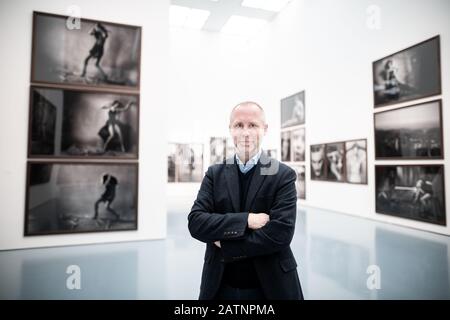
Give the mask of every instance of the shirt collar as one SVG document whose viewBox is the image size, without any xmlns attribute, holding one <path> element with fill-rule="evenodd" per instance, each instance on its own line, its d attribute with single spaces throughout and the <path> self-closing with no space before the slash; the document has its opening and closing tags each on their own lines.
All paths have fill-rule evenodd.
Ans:
<svg viewBox="0 0 450 320">
<path fill-rule="evenodd" d="M 255 154 L 252 158 L 248 160 L 246 164 L 243 163 L 240 159 L 238 155 L 237 153 L 236 155 L 236 160 L 238 165 L 241 172 L 245 174 L 246 173 L 254 167 L 258 162 L 260 158 L 262 151 L 262 149 L 260 149 L 257 154 Z"/>
</svg>

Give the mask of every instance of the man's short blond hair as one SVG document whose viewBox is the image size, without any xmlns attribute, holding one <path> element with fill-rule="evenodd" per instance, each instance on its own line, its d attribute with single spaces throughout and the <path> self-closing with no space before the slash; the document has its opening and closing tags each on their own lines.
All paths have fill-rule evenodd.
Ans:
<svg viewBox="0 0 450 320">
<path fill-rule="evenodd" d="M 230 126 L 232 122 L 232 117 L 235 110 L 239 107 L 255 105 L 256 106 L 261 110 L 262 114 L 262 119 L 264 124 L 266 124 L 266 120 L 265 113 L 264 109 L 257 103 L 253 101 L 246 101 L 242 102 L 233 107 L 233 108 L 230 114 Z"/>
</svg>

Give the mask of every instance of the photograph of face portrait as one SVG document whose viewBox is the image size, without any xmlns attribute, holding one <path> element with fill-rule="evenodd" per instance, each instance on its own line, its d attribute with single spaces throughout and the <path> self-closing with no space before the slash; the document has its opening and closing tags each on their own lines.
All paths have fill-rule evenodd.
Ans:
<svg viewBox="0 0 450 320">
<path fill-rule="evenodd" d="M 281 161 L 286 162 L 290 162 L 291 160 L 291 132 L 289 131 L 285 131 L 281 132 Z"/>
<path fill-rule="evenodd" d="M 345 146 L 344 142 L 339 142 L 335 143 L 326 144 L 327 177 L 327 181 L 345 182 Z"/>
<path fill-rule="evenodd" d="M 300 125 L 305 123 L 305 91 L 297 93 L 281 100 L 281 128 L 285 128 L 293 126 Z"/>
<path fill-rule="evenodd" d="M 203 175 L 203 144 L 169 144 L 168 165 L 168 182 L 201 182 Z"/>
<path fill-rule="evenodd" d="M 30 90 L 29 158 L 38 157 L 72 158 L 76 157 L 91 158 L 123 158 L 138 159 L 138 134 L 139 100 L 138 95 L 107 93 L 109 92 L 54 89 L 32 86 Z"/>
<path fill-rule="evenodd" d="M 360 140 L 346 141 L 345 144 L 345 149 L 346 179 L 345 181 L 349 183 L 362 184 L 367 184 L 367 140 L 364 139 Z"/>
<path fill-rule="evenodd" d="M 297 198 L 305 200 L 306 198 L 306 185 L 305 176 L 306 174 L 304 165 L 291 165 L 292 168 L 296 171 L 297 175 L 296 186 L 297 194 Z"/>
<path fill-rule="evenodd" d="M 397 103 L 430 96 L 441 94 L 440 47 L 440 37 L 437 36 L 433 38 L 374 62 L 373 67 L 374 103 L 375 107 L 385 106 Z"/>
<path fill-rule="evenodd" d="M 384 166 L 378 165 L 375 167 L 376 189 L 376 212 L 414 220 L 422 221 L 446 226 L 445 194 L 444 185 L 444 165 L 396 165 Z"/>
<path fill-rule="evenodd" d="M 325 151 L 326 145 L 324 144 L 319 144 L 317 145 L 311 145 L 310 148 L 311 173 L 311 180 L 327 180 L 327 172 L 326 163 L 327 163 Z"/>
<path fill-rule="evenodd" d="M 26 191 L 25 236 L 33 235 L 124 230 L 137 230 L 138 165 L 134 163 L 81 163 L 29 162 L 27 168 L 27 187 Z"/>
<path fill-rule="evenodd" d="M 131 88 L 139 89 L 141 31 L 140 27 L 83 19 L 44 13 L 34 12 L 33 17 L 33 38 L 31 82 L 110 87 Z"/>
<path fill-rule="evenodd" d="M 376 159 L 443 159 L 443 142 L 442 119 L 442 111 L 441 100 L 437 100 L 429 102 L 382 112 L 374 114 L 375 138 L 375 147 Z"/>
<path fill-rule="evenodd" d="M 292 145 L 291 151 L 292 153 L 291 158 L 293 162 L 305 161 L 305 128 L 298 128 L 300 129 L 293 130 L 291 133 L 291 147 Z"/>
</svg>

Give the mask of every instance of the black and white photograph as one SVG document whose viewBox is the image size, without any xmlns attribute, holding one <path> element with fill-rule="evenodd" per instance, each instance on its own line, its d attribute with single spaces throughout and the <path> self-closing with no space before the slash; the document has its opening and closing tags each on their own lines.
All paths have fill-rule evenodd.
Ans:
<svg viewBox="0 0 450 320">
<path fill-rule="evenodd" d="M 291 157 L 291 161 L 296 162 L 300 162 L 305 161 L 305 128 L 298 128 L 300 129 L 293 130 L 291 133 L 291 153 L 292 151 Z"/>
<path fill-rule="evenodd" d="M 302 91 L 295 94 L 285 98 L 281 100 L 281 128 L 285 128 L 305 124 L 305 91 Z"/>
<path fill-rule="evenodd" d="M 138 159 L 138 151 L 139 97 L 136 95 L 111 93 L 106 92 L 56 89 L 31 86 L 30 91 L 29 158 L 39 157 L 72 158 L 89 158 Z"/>
<path fill-rule="evenodd" d="M 345 141 L 345 153 L 346 177 L 345 181 L 348 183 L 361 184 L 367 184 L 367 139 L 362 139 L 360 140 Z"/>
<path fill-rule="evenodd" d="M 373 65 L 374 107 L 379 107 L 426 97 L 441 94 L 441 86 L 440 37 L 437 36 L 374 62 Z"/>
<path fill-rule="evenodd" d="M 188 144 L 178 143 L 169 143 L 168 148 L 168 182 L 172 182 L 176 183 L 183 182 L 201 182 L 204 173 L 203 170 L 203 144 L 195 143 Z"/>
<path fill-rule="evenodd" d="M 299 199 L 305 200 L 306 198 L 306 186 L 305 175 L 306 177 L 305 165 L 291 165 L 292 168 L 296 171 L 297 177 L 296 183 L 297 197 Z"/>
<path fill-rule="evenodd" d="M 345 182 L 345 142 L 337 142 L 333 143 L 326 144 L 326 157 L 327 165 L 326 163 L 327 173 L 327 181 Z"/>
<path fill-rule="evenodd" d="M 428 102 L 373 114 L 374 116 L 375 138 L 375 149 L 376 159 L 443 159 L 443 144 L 442 113 L 441 100 Z"/>
<path fill-rule="evenodd" d="M 276 149 L 268 149 L 266 150 L 265 150 L 268 156 L 274 159 L 278 159 L 278 150 Z"/>
<path fill-rule="evenodd" d="M 378 165 L 375 167 L 376 189 L 376 212 L 408 219 L 416 220 L 441 225 L 446 225 L 445 197 L 444 180 L 444 165 Z"/>
<path fill-rule="evenodd" d="M 35 235 L 107 231 L 130 230 L 137 230 L 137 224 L 138 165 L 131 163 L 88 163 L 28 162 L 25 219 L 25 236 Z"/>
<path fill-rule="evenodd" d="M 318 144 L 316 145 L 311 145 L 310 148 L 311 171 L 311 180 L 327 180 L 327 170 L 326 149 L 326 144 Z"/>
<path fill-rule="evenodd" d="M 290 162 L 291 160 L 291 131 L 284 131 L 282 132 L 281 133 L 281 161 L 286 162 Z"/>
<path fill-rule="evenodd" d="M 226 158 L 226 138 L 220 137 L 211 137 L 210 140 L 210 165 L 223 163 Z"/>
<path fill-rule="evenodd" d="M 122 88 L 133 89 L 139 89 L 140 75 L 140 61 L 141 27 L 93 20 L 83 19 L 76 20 L 76 18 L 39 12 L 34 12 L 33 27 L 33 38 L 32 61 L 31 82 L 42 83 L 63 84 Z"/>
</svg>

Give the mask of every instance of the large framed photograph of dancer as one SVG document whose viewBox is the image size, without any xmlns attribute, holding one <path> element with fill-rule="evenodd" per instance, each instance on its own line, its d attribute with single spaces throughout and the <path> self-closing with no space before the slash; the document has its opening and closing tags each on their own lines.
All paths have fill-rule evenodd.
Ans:
<svg viewBox="0 0 450 320">
<path fill-rule="evenodd" d="M 203 144 L 193 143 L 189 144 L 175 143 L 169 143 L 168 148 L 168 182 L 172 182 L 176 183 L 183 182 L 201 182 L 203 175 Z"/>
<path fill-rule="evenodd" d="M 138 224 L 138 163 L 128 163 L 44 162 L 32 161 L 27 163 L 27 172 L 25 218 L 25 236 L 51 234 L 130 230 L 137 230 Z"/>
<path fill-rule="evenodd" d="M 345 141 L 345 162 L 346 168 L 345 173 L 346 179 L 344 180 L 348 183 L 359 184 L 368 184 L 367 165 L 367 139 L 361 139 L 355 140 Z"/>
<path fill-rule="evenodd" d="M 300 125 L 305 124 L 305 91 L 302 91 L 282 99 L 281 102 L 281 128 L 285 128 Z"/>
<path fill-rule="evenodd" d="M 30 158 L 44 157 L 49 158 L 90 158 L 133 159 L 138 159 L 139 133 L 139 95 L 123 94 L 98 91 L 89 91 L 48 88 L 31 86 L 30 93 L 29 138 L 28 153 Z"/>
<path fill-rule="evenodd" d="M 33 12 L 33 33 L 31 83 L 62 84 L 84 86 L 112 87 L 126 89 L 139 89 L 140 83 L 140 61 L 141 39 L 141 27 L 65 16 L 39 12 Z"/>
<path fill-rule="evenodd" d="M 376 159 L 443 159 L 444 152 L 443 147 L 442 106 L 441 100 L 428 102 L 387 111 L 380 112 L 374 114 L 375 142 L 375 151 Z"/>
<path fill-rule="evenodd" d="M 444 165 L 427 165 L 375 165 L 376 192 L 376 212 L 403 218 L 426 222 L 446 226 L 445 194 L 444 181 Z"/>
<path fill-rule="evenodd" d="M 440 49 L 440 37 L 436 36 L 432 38 L 393 54 L 376 61 L 372 64 L 373 77 L 374 106 L 379 107 L 441 94 L 441 72 Z"/>
</svg>

